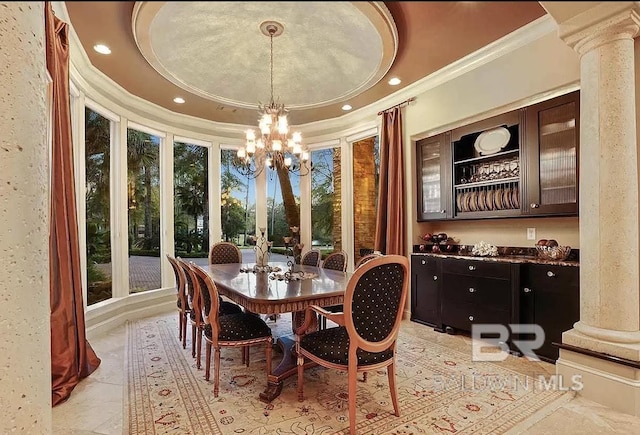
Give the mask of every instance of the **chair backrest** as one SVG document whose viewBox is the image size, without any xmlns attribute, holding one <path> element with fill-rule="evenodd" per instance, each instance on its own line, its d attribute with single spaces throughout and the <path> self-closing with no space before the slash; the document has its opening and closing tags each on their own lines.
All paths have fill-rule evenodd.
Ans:
<svg viewBox="0 0 640 435">
<path fill-rule="evenodd" d="M 202 302 L 199 290 L 195 284 L 193 274 L 190 265 L 184 260 L 180 257 L 176 257 L 177 264 L 181 267 L 183 271 L 185 276 L 186 288 L 186 292 L 187 297 L 191 300 L 191 305 L 195 318 L 196 322 L 199 323 L 202 319 Z"/>
<path fill-rule="evenodd" d="M 348 283 L 344 300 L 345 326 L 349 335 L 350 344 L 371 352 L 381 352 L 394 345 L 397 338 L 407 296 L 410 278 L 409 271 L 409 261 L 406 257 L 398 255 L 385 255 L 370 260 L 354 271 Z"/>
<path fill-rule="evenodd" d="M 242 254 L 239 248 L 234 244 L 230 242 L 221 241 L 221 242 L 216 243 L 211 247 L 209 255 L 209 264 L 221 264 L 238 263 L 242 263 Z"/>
<path fill-rule="evenodd" d="M 356 269 L 361 266 L 368 261 L 378 257 L 381 256 L 382 256 L 382 254 L 373 252 L 375 253 L 373 253 L 369 254 L 362 257 L 360 259 L 357 263 L 355 267 Z"/>
<path fill-rule="evenodd" d="M 186 294 L 186 279 L 183 268 L 178 264 L 175 258 L 167 254 L 166 256 L 174 272 L 176 282 L 176 286 L 178 298 L 179 303 L 182 310 L 189 308 L 188 301 Z"/>
<path fill-rule="evenodd" d="M 322 268 L 342 271 L 345 272 L 347 267 L 347 256 L 346 252 L 342 251 L 337 251 L 330 254 L 326 257 L 322 264 Z"/>
<path fill-rule="evenodd" d="M 219 304 L 220 298 L 215 284 L 211 278 L 203 268 L 191 262 L 190 265 L 195 285 L 199 290 L 203 303 L 202 307 L 204 322 L 212 325 L 213 332 L 212 336 L 217 338 L 219 327 L 218 318 L 220 305 Z"/>
<path fill-rule="evenodd" d="M 301 264 L 304 265 L 319 267 L 321 260 L 321 254 L 320 250 L 316 249 L 311 249 L 303 255 L 301 260 Z"/>
</svg>

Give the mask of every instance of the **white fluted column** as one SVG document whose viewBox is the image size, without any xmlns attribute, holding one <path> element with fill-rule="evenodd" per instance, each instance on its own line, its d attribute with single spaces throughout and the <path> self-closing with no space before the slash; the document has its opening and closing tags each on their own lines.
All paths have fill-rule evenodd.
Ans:
<svg viewBox="0 0 640 435">
<path fill-rule="evenodd" d="M 49 151 L 47 137 L 47 77 L 45 57 L 44 2 L 5 2 L 0 9 L 0 96 L 0 223 L 0 297 L 2 304 L 0 315 L 0 412 L 0 433 L 51 433 L 51 382 L 49 276 L 48 260 L 49 218 Z"/>
<path fill-rule="evenodd" d="M 640 344 L 640 263 L 638 190 L 638 156 L 636 140 L 636 122 L 634 37 L 639 29 L 637 16 L 633 10 L 628 10 L 564 39 L 581 55 L 580 207 L 581 287 L 581 308 L 580 319 L 574 329 L 590 339 L 583 340 L 578 334 L 567 337 L 567 343 L 626 358 L 637 359 L 639 349 L 634 349 L 634 344 Z M 632 348 L 626 351 L 618 346 L 609 346 L 603 342 L 629 344 Z"/>
<path fill-rule="evenodd" d="M 634 39 L 640 30 L 639 21 L 633 2 L 613 2 L 609 4 L 601 3 L 559 24 L 560 37 L 580 55 L 581 77 L 580 134 L 580 319 L 572 329 L 563 333 L 562 343 L 570 347 L 561 348 L 555 371 L 565 379 L 580 379 L 583 388 L 577 393 L 586 398 L 627 413 L 640 416 L 640 369 L 632 366 L 640 361 L 640 261 L 639 168 L 636 119 L 637 103 L 636 99 Z M 622 365 L 617 358 L 629 360 Z"/>
</svg>

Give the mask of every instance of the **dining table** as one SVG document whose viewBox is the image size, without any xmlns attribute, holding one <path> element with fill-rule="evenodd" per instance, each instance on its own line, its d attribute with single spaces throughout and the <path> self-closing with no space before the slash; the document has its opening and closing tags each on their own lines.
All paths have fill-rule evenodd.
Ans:
<svg viewBox="0 0 640 435">
<path fill-rule="evenodd" d="M 309 305 L 328 306 L 342 304 L 344 300 L 344 295 L 351 273 L 311 266 L 294 264 L 290 262 L 271 262 L 266 266 L 258 266 L 254 263 L 211 264 L 203 267 L 215 283 L 219 293 L 245 308 L 248 312 L 270 315 L 285 313 L 292 313 L 292 335 L 278 338 L 276 344 L 282 349 L 283 358 L 268 376 L 266 389 L 258 395 L 261 401 L 270 402 L 281 394 L 284 379 L 297 373 L 297 359 L 295 351 L 295 331 L 304 321 L 305 310 Z M 315 365 L 310 361 L 305 361 L 305 368 Z"/>
</svg>

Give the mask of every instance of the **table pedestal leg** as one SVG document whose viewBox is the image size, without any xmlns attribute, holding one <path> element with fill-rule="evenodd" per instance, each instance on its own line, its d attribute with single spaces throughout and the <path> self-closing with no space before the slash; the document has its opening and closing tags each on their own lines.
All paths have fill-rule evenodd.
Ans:
<svg viewBox="0 0 640 435">
<path fill-rule="evenodd" d="M 268 377 L 267 387 L 259 396 L 261 401 L 270 402 L 281 394 L 284 379 L 297 374 L 297 357 L 295 347 L 295 338 L 288 336 L 278 338 L 276 343 L 281 349 L 283 353 L 283 357 L 281 361 Z M 304 311 L 292 313 L 294 331 L 302 322 L 304 318 Z M 305 369 L 315 366 L 316 364 L 308 360 L 304 365 Z M 311 327 L 308 332 L 312 332 L 315 328 Z"/>
</svg>

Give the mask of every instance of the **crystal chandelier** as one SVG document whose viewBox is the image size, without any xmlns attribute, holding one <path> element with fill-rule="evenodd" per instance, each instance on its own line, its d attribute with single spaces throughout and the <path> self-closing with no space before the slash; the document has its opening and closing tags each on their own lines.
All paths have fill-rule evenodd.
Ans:
<svg viewBox="0 0 640 435">
<path fill-rule="evenodd" d="M 294 132 L 289 138 L 289 127 L 287 119 L 288 111 L 283 104 L 274 102 L 273 81 L 273 38 L 283 34 L 284 25 L 274 21 L 265 21 L 260 26 L 262 33 L 270 37 L 270 84 L 271 98 L 269 104 L 258 105 L 260 115 L 259 122 L 259 135 L 253 130 L 247 130 L 246 135 L 246 141 L 244 146 L 237 151 L 238 168 L 246 175 L 257 176 L 265 166 L 276 169 L 285 168 L 292 172 L 299 172 L 301 176 L 309 173 L 309 153 L 302 144 L 302 137 L 300 132 Z"/>
</svg>

